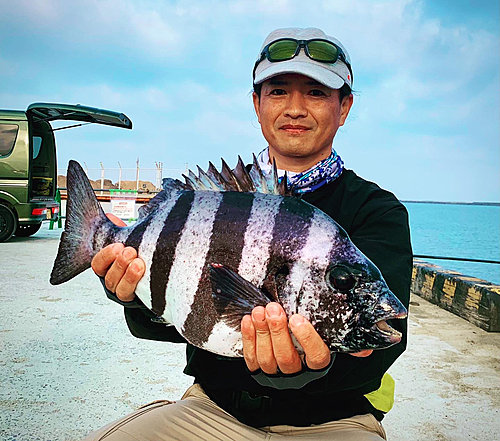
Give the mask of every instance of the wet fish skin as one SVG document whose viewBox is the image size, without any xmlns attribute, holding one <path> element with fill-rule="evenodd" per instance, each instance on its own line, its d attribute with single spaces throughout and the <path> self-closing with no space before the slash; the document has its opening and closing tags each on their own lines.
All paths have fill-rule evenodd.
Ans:
<svg viewBox="0 0 500 441">
<path fill-rule="evenodd" d="M 277 190 L 282 194 L 288 190 L 274 178 L 267 179 L 257 172 L 248 174 L 240 162 L 234 176 L 227 165 L 223 169 L 224 175 L 216 175 L 212 165 L 207 174 L 186 178 L 187 185 L 175 180 L 167 180 L 165 189 L 143 208 L 137 223 L 129 227 L 118 227 L 108 220 L 98 203 L 83 171 L 76 162 L 71 160 L 68 171 L 68 199 L 66 231 L 62 235 L 59 250 L 51 276 L 51 284 L 63 283 L 88 268 L 94 255 L 108 244 L 118 242 L 134 247 L 146 265 L 146 273 L 137 286 L 136 294 L 153 312 L 175 327 L 193 345 L 226 356 L 242 356 L 240 320 L 256 306 L 278 300 L 287 314 L 300 313 L 310 321 L 332 351 L 345 352 L 384 348 L 398 342 L 401 335 L 387 325 L 376 326 L 377 322 L 406 317 L 406 309 L 390 291 L 377 268 L 352 243 L 342 228 L 322 211 L 297 198 L 275 194 Z M 264 192 L 249 192 L 252 186 Z"/>
</svg>

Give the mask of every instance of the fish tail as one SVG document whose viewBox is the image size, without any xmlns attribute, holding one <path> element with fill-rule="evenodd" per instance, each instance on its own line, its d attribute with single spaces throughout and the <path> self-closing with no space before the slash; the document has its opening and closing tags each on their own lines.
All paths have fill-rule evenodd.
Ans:
<svg viewBox="0 0 500 441">
<path fill-rule="evenodd" d="M 66 282 L 90 267 L 92 259 L 96 253 L 93 246 L 93 239 L 97 229 L 104 225 L 109 224 L 112 229 L 115 225 L 107 218 L 98 201 L 83 169 L 77 162 L 71 160 L 68 167 L 67 178 L 67 192 L 68 196 L 67 203 L 65 230 L 62 234 L 59 247 L 50 278 L 50 284 L 56 285 Z"/>
</svg>

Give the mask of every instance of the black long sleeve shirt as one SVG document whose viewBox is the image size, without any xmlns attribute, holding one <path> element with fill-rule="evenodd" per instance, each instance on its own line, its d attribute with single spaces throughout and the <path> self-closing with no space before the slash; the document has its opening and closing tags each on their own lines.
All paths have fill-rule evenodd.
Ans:
<svg viewBox="0 0 500 441">
<path fill-rule="evenodd" d="M 247 370 L 244 360 L 219 356 L 188 344 L 186 374 L 193 376 L 216 403 L 244 423 L 257 427 L 282 424 L 298 426 L 322 423 L 371 412 L 380 420 L 384 415 L 372 406 L 363 395 L 378 389 L 383 375 L 405 349 L 407 341 L 407 320 L 394 320 L 389 324 L 403 334 L 401 342 L 389 348 L 375 351 L 369 357 L 361 358 L 339 352 L 327 374 L 299 389 L 279 389 L 261 386 Z M 408 309 L 412 266 L 412 256 L 407 211 L 393 194 L 359 177 L 352 170 L 344 170 L 341 176 L 331 183 L 303 196 L 304 200 L 319 208 L 329 215 L 346 230 L 352 241 L 380 270 L 390 289 Z M 125 307 L 125 315 L 128 326 L 134 336 L 146 339 L 175 342 L 187 342 L 173 327 L 151 321 L 152 314 L 143 309 Z M 235 391 L 244 391 L 253 397 L 265 396 L 270 398 L 266 411 L 241 410 L 233 406 Z"/>
</svg>

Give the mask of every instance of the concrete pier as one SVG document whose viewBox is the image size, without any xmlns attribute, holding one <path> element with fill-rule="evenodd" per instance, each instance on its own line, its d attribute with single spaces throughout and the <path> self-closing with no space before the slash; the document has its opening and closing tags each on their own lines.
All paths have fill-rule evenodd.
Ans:
<svg viewBox="0 0 500 441">
<path fill-rule="evenodd" d="M 62 285 L 53 288 L 48 282 L 61 230 L 48 230 L 47 224 L 32 238 L 14 238 L 0 247 L 0 440 L 78 440 L 89 432 L 155 399 L 178 399 L 193 380 L 182 374 L 184 363 L 184 345 L 139 340 L 131 336 L 124 321 L 122 308 L 106 298 L 99 282 L 90 270 Z M 500 334 L 487 332 L 465 320 L 414 295 L 410 311 L 410 333 L 408 349 L 389 371 L 396 380 L 396 404 L 383 421 L 390 441 L 483 440 L 497 439 L 500 429 Z"/>
</svg>

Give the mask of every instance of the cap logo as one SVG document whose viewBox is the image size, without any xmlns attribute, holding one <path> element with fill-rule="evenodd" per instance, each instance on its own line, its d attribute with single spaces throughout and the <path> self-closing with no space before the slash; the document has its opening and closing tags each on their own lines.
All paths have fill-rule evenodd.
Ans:
<svg viewBox="0 0 500 441">
<path fill-rule="evenodd" d="M 347 77 L 348 80 L 351 81 L 350 74 L 348 74 Z"/>
</svg>

